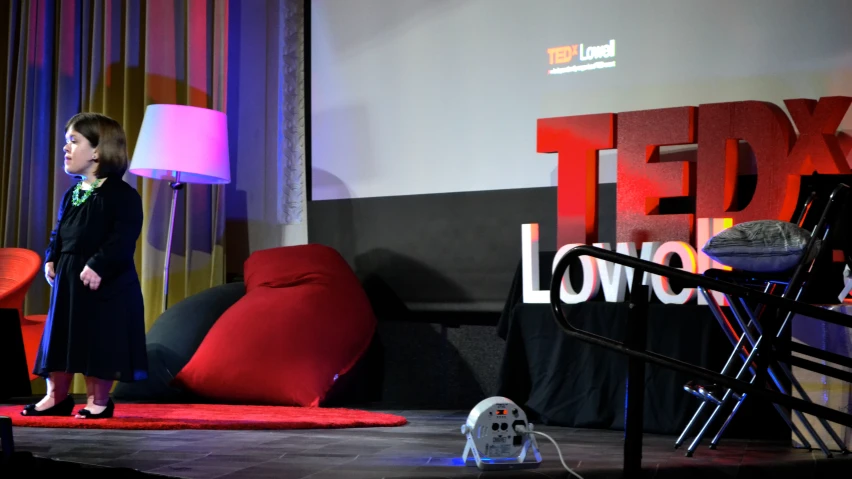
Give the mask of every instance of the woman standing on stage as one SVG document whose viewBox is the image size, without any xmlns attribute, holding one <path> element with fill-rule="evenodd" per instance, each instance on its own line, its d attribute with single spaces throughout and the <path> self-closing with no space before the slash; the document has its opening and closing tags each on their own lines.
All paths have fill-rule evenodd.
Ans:
<svg viewBox="0 0 852 479">
<path fill-rule="evenodd" d="M 27 405 L 20 414 L 28 416 L 63 416 L 72 414 L 76 403 L 68 393 L 74 373 L 81 373 L 86 377 L 87 403 L 75 416 L 82 419 L 111 418 L 115 407 L 109 395 L 114 381 L 135 381 L 147 378 L 147 361 L 145 340 L 143 298 L 134 260 L 136 244 L 142 228 L 143 214 L 140 194 L 122 179 L 129 165 L 125 133 L 118 122 L 101 114 L 80 112 L 69 120 L 66 126 L 64 168 L 66 173 L 81 180 L 64 194 L 60 207 L 58 218 L 46 251 L 44 270 L 46 279 L 52 287 L 49 310 L 33 373 L 46 378 L 48 394 L 38 403 Z"/>
</svg>

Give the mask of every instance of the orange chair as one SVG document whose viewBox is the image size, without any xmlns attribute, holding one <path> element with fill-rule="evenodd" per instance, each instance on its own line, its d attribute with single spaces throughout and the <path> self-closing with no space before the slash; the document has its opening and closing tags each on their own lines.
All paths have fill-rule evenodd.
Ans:
<svg viewBox="0 0 852 479">
<path fill-rule="evenodd" d="M 0 248 L 0 309 L 18 309 L 21 324 L 21 328 L 27 360 L 28 372 L 33 369 L 38 348 L 43 332 L 46 315 L 36 315 L 24 317 L 23 312 L 23 304 L 27 293 L 36 276 L 42 269 L 42 259 L 38 253 L 24 248 Z M 37 378 L 30 373 L 30 380 Z"/>
</svg>

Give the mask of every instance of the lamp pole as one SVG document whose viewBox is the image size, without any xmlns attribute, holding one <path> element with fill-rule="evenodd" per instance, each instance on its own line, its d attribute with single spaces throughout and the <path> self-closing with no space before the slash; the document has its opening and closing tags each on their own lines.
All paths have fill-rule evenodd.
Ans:
<svg viewBox="0 0 852 479">
<path fill-rule="evenodd" d="M 180 172 L 176 171 L 174 173 L 175 181 L 168 183 L 172 189 L 172 195 L 168 233 L 165 254 L 165 262 L 164 267 L 162 305 L 163 312 L 165 312 L 168 306 L 169 273 L 171 250 L 175 218 L 176 203 L 179 190 L 183 188 L 184 184 L 180 182 Z"/>
</svg>

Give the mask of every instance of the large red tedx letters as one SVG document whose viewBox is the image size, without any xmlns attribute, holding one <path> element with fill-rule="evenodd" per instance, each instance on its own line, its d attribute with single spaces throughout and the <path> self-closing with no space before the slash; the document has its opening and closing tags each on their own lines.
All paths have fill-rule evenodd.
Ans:
<svg viewBox="0 0 852 479">
<path fill-rule="evenodd" d="M 687 161 L 660 162 L 660 146 L 694 143 L 695 139 L 695 121 L 697 110 L 693 107 L 683 107 L 622 113 L 618 117 L 617 148 L 617 230 L 617 242 L 641 242 L 658 241 L 657 237 L 660 231 L 670 241 L 689 241 L 692 234 L 693 214 L 659 215 L 661 198 L 687 197 L 695 196 L 691 170 L 694 165 Z"/>
<path fill-rule="evenodd" d="M 817 101 L 809 99 L 784 100 L 792 121 L 779 106 L 768 102 L 746 101 L 629 112 L 538 119 L 537 152 L 558 154 L 557 247 L 574 243 L 590 244 L 597 241 L 598 154 L 600 150 L 617 149 L 617 204 L 616 233 L 618 242 L 692 241 L 695 218 L 733 218 L 734 223 L 762 219 L 790 220 L 798 201 L 800 176 L 812 174 L 850 174 L 850 141 L 835 133 L 852 102 L 852 97 L 822 97 Z M 737 210 L 738 175 L 747 159 L 740 157 L 739 141 L 747 142 L 754 154 L 757 182 L 751 203 Z M 694 145 L 698 146 L 695 161 L 663 161 L 660 154 L 660 146 Z M 662 198 L 694 198 L 695 212 L 661 215 L 659 207 Z"/>
<path fill-rule="evenodd" d="M 540 119 L 537 126 L 537 151 L 541 153 L 558 153 L 557 182 L 557 237 L 565 240 L 559 244 L 584 243 L 590 244 L 597 239 L 597 207 L 598 191 L 599 151 L 615 147 L 615 114 L 610 114 L 591 115 Z"/>
</svg>

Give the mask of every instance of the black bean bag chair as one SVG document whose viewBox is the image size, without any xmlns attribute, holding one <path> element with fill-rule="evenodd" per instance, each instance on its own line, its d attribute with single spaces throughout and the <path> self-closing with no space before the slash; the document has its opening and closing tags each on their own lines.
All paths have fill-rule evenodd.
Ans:
<svg viewBox="0 0 852 479">
<path fill-rule="evenodd" d="M 118 383 L 113 394 L 116 399 L 167 402 L 181 402 L 198 400 L 190 394 L 171 385 L 172 379 L 190 360 L 209 331 L 222 314 L 245 294 L 245 285 L 241 281 L 216 286 L 189 297 L 171 306 L 158 319 L 147 334 L 148 376 L 146 380 L 129 383 Z"/>
</svg>

